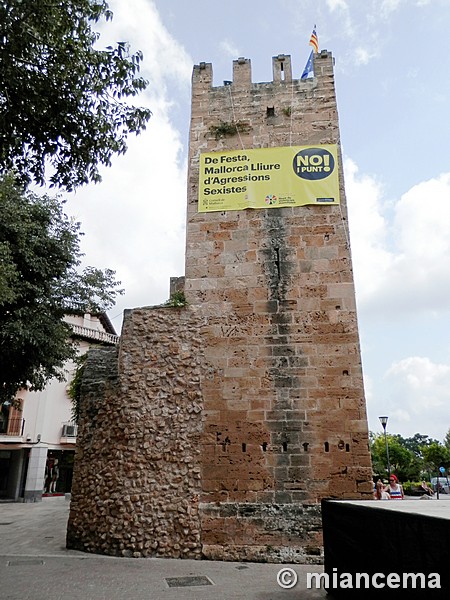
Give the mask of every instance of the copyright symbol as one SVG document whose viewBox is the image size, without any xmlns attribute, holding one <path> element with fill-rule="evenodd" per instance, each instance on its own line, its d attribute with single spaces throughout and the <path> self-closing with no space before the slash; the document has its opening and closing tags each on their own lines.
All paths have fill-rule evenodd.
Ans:
<svg viewBox="0 0 450 600">
<path fill-rule="evenodd" d="M 277 582 L 280 587 L 284 589 L 290 589 L 294 587 L 297 583 L 298 579 L 298 575 L 293 569 L 289 568 L 282 568 L 277 574 Z"/>
</svg>

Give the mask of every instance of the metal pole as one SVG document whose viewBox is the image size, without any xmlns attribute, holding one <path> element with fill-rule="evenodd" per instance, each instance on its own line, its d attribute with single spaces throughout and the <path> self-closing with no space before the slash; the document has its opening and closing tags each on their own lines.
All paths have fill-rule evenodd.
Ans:
<svg viewBox="0 0 450 600">
<path fill-rule="evenodd" d="M 380 416 L 379 419 L 382 425 L 384 432 L 385 443 L 386 449 L 387 465 L 388 475 L 388 479 L 390 478 L 391 470 L 390 464 L 389 453 L 388 443 L 386 431 L 387 426 L 388 418 L 387 416 Z"/>
<path fill-rule="evenodd" d="M 388 441 L 387 439 L 386 428 L 384 430 L 385 443 L 386 447 L 387 464 L 388 476 L 388 480 L 390 477 L 391 471 L 389 454 Z"/>
</svg>

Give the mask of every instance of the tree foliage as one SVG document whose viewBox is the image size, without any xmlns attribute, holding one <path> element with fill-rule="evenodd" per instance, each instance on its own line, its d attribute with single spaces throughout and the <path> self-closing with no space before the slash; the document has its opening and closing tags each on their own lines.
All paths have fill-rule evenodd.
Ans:
<svg viewBox="0 0 450 600">
<path fill-rule="evenodd" d="M 423 459 L 423 448 L 428 446 L 433 443 L 439 443 L 438 440 L 431 438 L 427 435 L 416 433 L 413 437 L 408 438 L 404 438 L 398 434 L 395 436 L 399 441 L 403 445 L 414 453 L 419 459 Z"/>
<path fill-rule="evenodd" d="M 444 444 L 449 450 L 450 452 L 450 429 L 449 429 L 446 434 L 445 438 L 444 439 Z"/>
<path fill-rule="evenodd" d="M 441 444 L 438 442 L 434 442 L 431 444 L 423 448 L 423 455 L 425 463 L 430 470 L 435 473 L 438 472 L 440 467 L 444 467 L 447 470 L 450 466 L 450 450 L 446 446 Z"/>
<path fill-rule="evenodd" d="M 411 480 L 418 481 L 425 475 L 436 473 L 440 466 L 450 468 L 450 449 L 436 440 L 420 433 L 416 433 L 413 437 L 405 438 L 398 434 L 386 436 L 387 438 L 391 470 L 403 481 Z M 385 478 L 387 474 L 387 458 L 384 434 L 374 434 L 370 432 L 370 439 L 373 471 L 375 475 Z"/>
<path fill-rule="evenodd" d="M 130 53 L 128 43 L 118 42 L 116 46 L 99 49 L 94 47 L 100 35 L 91 28 L 101 19 L 112 20 L 112 14 L 105 0 L 67 0 L 63 2 L 28 0 L 0 0 L 0 174 L 13 170 L 23 183 L 35 182 L 42 184 L 46 182 L 45 167 L 50 164 L 50 184 L 70 190 L 85 183 L 100 181 L 98 164 L 110 165 L 113 154 L 122 154 L 127 150 L 126 140 L 130 132 L 138 133 L 143 130 L 151 114 L 148 109 L 131 106 L 125 101 L 146 88 L 147 83 L 139 74 L 142 52 Z"/>
<path fill-rule="evenodd" d="M 20 387 L 40 390 L 51 377 L 61 377 L 63 365 L 66 360 L 75 356 L 76 351 L 73 342 L 69 341 L 70 327 L 62 320 L 69 307 L 91 312 L 102 312 L 112 306 L 117 295 L 123 291 L 118 289 L 119 282 L 115 281 L 113 271 L 89 268 L 79 271 L 81 257 L 79 224 L 69 219 L 63 212 L 63 204 L 60 199 L 37 195 L 19 188 L 13 181 L 12 177 L 0 178 L 0 295 L 0 401 L 11 400 Z"/>
<path fill-rule="evenodd" d="M 404 481 L 411 478 L 417 478 L 416 475 L 420 470 L 420 465 L 418 460 L 413 451 L 407 448 L 404 444 L 400 436 L 387 435 L 388 448 L 391 471 L 397 474 L 400 479 Z M 376 474 L 383 477 L 387 477 L 387 455 L 384 434 L 380 434 L 372 436 L 371 446 L 373 467 Z"/>
</svg>

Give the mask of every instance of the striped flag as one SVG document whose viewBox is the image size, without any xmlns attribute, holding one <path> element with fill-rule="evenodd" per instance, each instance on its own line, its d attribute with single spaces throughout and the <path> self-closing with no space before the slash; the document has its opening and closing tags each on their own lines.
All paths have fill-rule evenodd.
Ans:
<svg viewBox="0 0 450 600">
<path fill-rule="evenodd" d="M 318 38 L 316 30 L 316 26 L 314 26 L 309 43 L 309 45 L 313 47 L 315 53 L 318 53 L 319 51 L 319 47 Z"/>
</svg>

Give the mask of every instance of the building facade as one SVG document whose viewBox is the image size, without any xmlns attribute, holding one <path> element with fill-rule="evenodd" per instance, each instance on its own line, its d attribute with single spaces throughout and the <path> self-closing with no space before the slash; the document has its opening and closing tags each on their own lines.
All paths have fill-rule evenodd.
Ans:
<svg viewBox="0 0 450 600">
<path fill-rule="evenodd" d="M 41 500 L 43 496 L 68 493 L 71 489 L 77 430 L 77 426 L 72 417 L 72 404 L 67 392 L 68 387 L 78 366 L 70 361 L 65 367 L 66 377 L 64 381 L 51 380 L 41 392 L 31 392 L 23 389 L 18 393 L 14 404 L 5 403 L 1 406 L 0 427 L 0 500 L 33 502 Z M 118 344 L 118 338 L 107 316 L 76 313 L 66 315 L 65 320 L 71 325 L 80 355 L 84 354 L 93 344 Z"/>
</svg>

